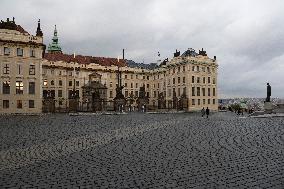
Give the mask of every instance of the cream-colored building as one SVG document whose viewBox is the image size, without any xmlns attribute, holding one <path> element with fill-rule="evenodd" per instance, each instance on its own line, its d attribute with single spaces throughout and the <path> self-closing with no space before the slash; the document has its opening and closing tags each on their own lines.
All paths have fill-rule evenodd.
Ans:
<svg viewBox="0 0 284 189">
<path fill-rule="evenodd" d="M 40 113 L 42 109 L 41 91 L 42 88 L 41 83 L 42 57 L 45 47 L 43 43 L 43 37 L 40 27 L 40 23 L 38 23 L 37 31 L 35 36 L 31 35 L 23 29 L 20 25 L 16 25 L 14 19 L 12 20 L 7 19 L 7 21 L 1 21 L 0 26 L 0 98 L 0 113 Z"/>
<path fill-rule="evenodd" d="M 16 29 L 0 29 L 0 46 L 1 86 L 0 101 L 1 99 L 0 111 L 5 113 L 42 112 L 42 101 L 48 96 L 52 96 L 55 103 L 55 110 L 68 110 L 70 94 L 75 91 L 79 98 L 79 109 L 83 109 L 89 102 L 85 97 L 83 87 L 88 85 L 91 76 L 99 76 L 101 85 L 106 89 L 106 94 L 103 99 L 106 104 L 106 110 L 111 110 L 116 93 L 116 87 L 118 83 L 118 69 L 121 74 L 121 82 L 124 87 L 123 93 L 127 101 L 127 108 L 134 109 L 137 105 L 137 99 L 139 96 L 139 89 L 144 86 L 146 94 L 149 100 L 147 105 L 147 109 L 167 108 L 171 109 L 176 108 L 175 104 L 175 100 L 186 99 L 186 110 L 191 111 L 195 111 L 207 107 L 212 110 L 218 110 L 217 77 L 218 64 L 215 56 L 213 59 L 209 58 L 203 49 L 198 53 L 193 49 L 188 49 L 182 54 L 176 51 L 172 59 L 166 60 L 159 64 L 137 64 L 132 61 L 110 58 L 75 55 L 70 55 L 62 53 L 58 40 L 56 27 L 52 43 L 48 45 L 47 53 L 43 53 L 45 47 L 42 43 L 42 33 L 38 24 L 37 36 L 30 35 L 22 29 L 19 32 L 18 25 Z M 31 83 L 34 83 L 34 92 L 30 92 Z M 8 83 L 10 89 L 8 94 Z M 161 102 L 165 103 L 161 107 Z"/>
</svg>

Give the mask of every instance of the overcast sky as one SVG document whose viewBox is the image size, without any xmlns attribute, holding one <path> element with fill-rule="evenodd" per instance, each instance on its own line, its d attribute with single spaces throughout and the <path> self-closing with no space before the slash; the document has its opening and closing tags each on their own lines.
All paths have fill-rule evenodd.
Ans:
<svg viewBox="0 0 284 189">
<path fill-rule="evenodd" d="M 35 34 L 38 19 L 40 18 L 43 32 L 45 45 L 51 42 L 55 23 L 57 25 L 59 40 L 64 53 L 76 53 L 85 55 L 115 57 L 122 54 L 122 49 L 126 48 L 126 58 L 145 63 L 156 62 L 158 50 L 163 58 L 171 58 L 176 48 L 182 52 L 189 48 L 193 48 L 197 50 L 204 48 L 210 57 L 217 56 L 219 67 L 218 83 L 219 97 L 223 98 L 236 97 L 266 97 L 266 82 L 270 83 L 272 87 L 272 97 L 279 97 L 284 98 L 284 0 L 138 0 L 33 0 L 0 0 L 0 15 L 2 20 L 14 16 L 17 23 L 27 30 L 30 34 Z"/>
</svg>

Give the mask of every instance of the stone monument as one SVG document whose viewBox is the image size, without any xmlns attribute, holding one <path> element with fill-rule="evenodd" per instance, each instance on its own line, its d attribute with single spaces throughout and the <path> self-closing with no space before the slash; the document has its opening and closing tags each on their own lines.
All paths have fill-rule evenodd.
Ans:
<svg viewBox="0 0 284 189">
<path fill-rule="evenodd" d="M 146 112 L 146 111 L 148 107 L 149 102 L 149 98 L 146 95 L 145 86 L 144 84 L 141 88 L 140 86 L 139 92 L 139 96 L 137 100 L 138 108 L 139 111 Z"/>
<path fill-rule="evenodd" d="M 272 104 L 270 99 L 271 95 L 271 87 L 269 83 L 267 83 L 267 95 L 266 99 L 264 103 L 264 108 L 266 113 L 272 113 L 273 108 L 273 104 Z"/>
</svg>

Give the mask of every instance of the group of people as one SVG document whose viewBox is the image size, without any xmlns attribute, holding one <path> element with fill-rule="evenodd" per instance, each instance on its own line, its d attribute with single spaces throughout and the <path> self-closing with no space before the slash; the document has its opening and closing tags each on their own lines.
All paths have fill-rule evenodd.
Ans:
<svg viewBox="0 0 284 189">
<path fill-rule="evenodd" d="M 206 117 L 208 118 L 210 111 L 208 107 L 207 106 L 206 111 L 204 108 L 204 106 L 201 111 L 202 115 L 202 117 L 204 117 L 206 113 Z"/>
</svg>

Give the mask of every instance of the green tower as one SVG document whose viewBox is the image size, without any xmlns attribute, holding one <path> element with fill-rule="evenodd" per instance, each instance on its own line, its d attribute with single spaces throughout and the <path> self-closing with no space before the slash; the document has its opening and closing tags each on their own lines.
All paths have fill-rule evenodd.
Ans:
<svg viewBox="0 0 284 189">
<path fill-rule="evenodd" d="M 48 52 L 51 53 L 55 53 L 57 52 L 62 53 L 61 47 L 60 46 L 58 42 L 58 38 L 57 33 L 56 24 L 55 26 L 54 35 L 52 39 L 52 43 L 50 44 L 49 44 L 48 48 Z"/>
</svg>

